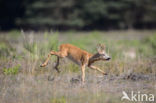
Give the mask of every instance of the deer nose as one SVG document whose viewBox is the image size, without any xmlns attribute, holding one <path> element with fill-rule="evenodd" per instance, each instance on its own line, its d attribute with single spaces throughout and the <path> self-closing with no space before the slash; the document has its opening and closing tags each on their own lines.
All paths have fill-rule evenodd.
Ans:
<svg viewBox="0 0 156 103">
<path fill-rule="evenodd" d="M 110 60 L 112 58 L 110 57 L 109 57 L 105 60 Z"/>
</svg>

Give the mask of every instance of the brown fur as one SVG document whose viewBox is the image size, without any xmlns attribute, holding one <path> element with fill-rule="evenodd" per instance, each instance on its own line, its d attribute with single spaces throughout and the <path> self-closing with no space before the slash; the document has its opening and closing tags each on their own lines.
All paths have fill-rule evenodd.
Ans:
<svg viewBox="0 0 156 103">
<path fill-rule="evenodd" d="M 97 53 L 94 55 L 90 53 L 75 46 L 70 44 L 62 44 L 61 46 L 60 44 L 59 50 L 58 52 L 54 51 L 51 51 L 48 56 L 48 57 L 45 62 L 40 66 L 43 67 L 47 65 L 51 55 L 56 55 L 57 57 L 57 63 L 55 67 L 55 69 L 59 72 L 60 72 L 58 68 L 59 62 L 59 58 L 62 58 L 67 57 L 77 64 L 81 66 L 82 76 L 81 78 L 84 83 L 85 73 L 85 66 L 87 66 L 91 68 L 92 69 L 93 69 L 97 70 L 105 75 L 106 75 L 106 73 L 102 71 L 102 70 L 97 67 L 90 65 L 96 61 L 98 61 L 102 59 L 97 57 L 101 54 Z"/>
</svg>

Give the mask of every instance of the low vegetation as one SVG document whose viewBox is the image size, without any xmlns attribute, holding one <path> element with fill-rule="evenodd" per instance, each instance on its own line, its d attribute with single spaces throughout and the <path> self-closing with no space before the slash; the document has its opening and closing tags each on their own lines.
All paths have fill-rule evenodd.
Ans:
<svg viewBox="0 0 156 103">
<path fill-rule="evenodd" d="M 8 33 L 1 33 L 0 38 L 0 93 L 0 102 L 7 103 L 29 103 L 27 102 L 36 103 L 86 103 L 86 101 L 89 103 L 101 103 L 105 102 L 110 103 L 120 103 L 121 90 L 131 90 L 128 88 L 139 90 L 146 92 L 151 92 L 156 88 L 154 88 L 156 69 L 156 56 L 155 58 L 156 50 L 156 31 L 128 31 L 106 32 L 92 31 L 94 32 L 76 32 L 72 31 L 66 32 L 20 32 L 15 30 Z M 81 73 L 79 67 L 67 59 L 62 59 L 59 67 L 62 73 L 58 74 L 53 68 L 54 64 L 55 66 L 56 57 L 52 56 L 48 66 L 44 68 L 39 68 L 40 64 L 44 61 L 51 49 L 52 50 L 58 50 L 58 45 L 63 43 L 70 43 L 87 51 L 92 53 L 96 53 L 96 45 L 99 43 L 104 43 L 106 46 L 106 50 L 111 57 L 112 57 L 111 61 L 106 62 L 100 61 L 94 64 L 99 67 L 108 73 L 108 76 L 103 76 L 99 73 L 95 71 L 91 70 L 87 68 L 86 79 L 86 83 L 83 87 L 80 82 L 80 77 L 79 77 Z M 143 89 L 145 85 L 148 86 Z"/>
<path fill-rule="evenodd" d="M 11 68 L 5 68 L 3 69 L 3 73 L 6 75 L 16 75 L 19 71 L 20 65 L 17 65 Z"/>
</svg>

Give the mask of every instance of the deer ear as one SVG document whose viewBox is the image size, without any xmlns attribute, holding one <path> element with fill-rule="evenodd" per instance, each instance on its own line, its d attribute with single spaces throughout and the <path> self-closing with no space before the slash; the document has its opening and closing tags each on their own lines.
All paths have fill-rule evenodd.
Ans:
<svg viewBox="0 0 156 103">
<path fill-rule="evenodd" d="M 97 50 L 100 54 L 102 51 L 101 46 L 103 45 L 99 43 L 98 45 L 97 43 Z"/>
<path fill-rule="evenodd" d="M 106 45 L 102 44 L 101 49 L 104 50 L 105 50 L 105 46 Z"/>
<path fill-rule="evenodd" d="M 98 42 L 97 47 L 101 47 L 102 45 L 103 44 L 99 43 Z"/>
<path fill-rule="evenodd" d="M 97 48 L 98 53 L 103 53 L 105 50 L 105 45 L 103 44 L 99 44 L 98 43 Z"/>
</svg>

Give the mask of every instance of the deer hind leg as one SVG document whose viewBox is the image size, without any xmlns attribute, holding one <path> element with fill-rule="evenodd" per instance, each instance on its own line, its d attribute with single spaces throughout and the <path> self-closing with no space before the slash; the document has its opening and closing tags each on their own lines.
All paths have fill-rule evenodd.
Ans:
<svg viewBox="0 0 156 103">
<path fill-rule="evenodd" d="M 49 60 L 51 56 L 51 54 L 49 53 L 47 58 L 44 63 L 39 66 L 41 67 L 45 67 L 48 63 Z"/>
<path fill-rule="evenodd" d="M 107 75 L 107 73 L 103 71 L 99 68 L 95 66 L 90 65 L 89 67 L 92 69 L 96 70 L 100 72 L 104 75 Z"/>
<path fill-rule="evenodd" d="M 42 63 L 40 67 L 45 67 L 48 63 L 48 62 L 50 59 L 51 55 L 56 55 L 58 57 L 66 57 L 67 55 L 66 51 L 62 51 L 64 52 L 60 51 L 58 52 L 52 51 L 48 54 L 48 56 L 45 62 L 43 64 Z M 58 62 L 58 64 L 59 64 L 59 63 Z"/>
<path fill-rule="evenodd" d="M 55 66 L 55 68 L 58 73 L 60 73 L 60 71 L 58 67 L 59 65 L 59 60 L 60 60 L 58 56 L 57 57 L 57 62 Z"/>
</svg>

